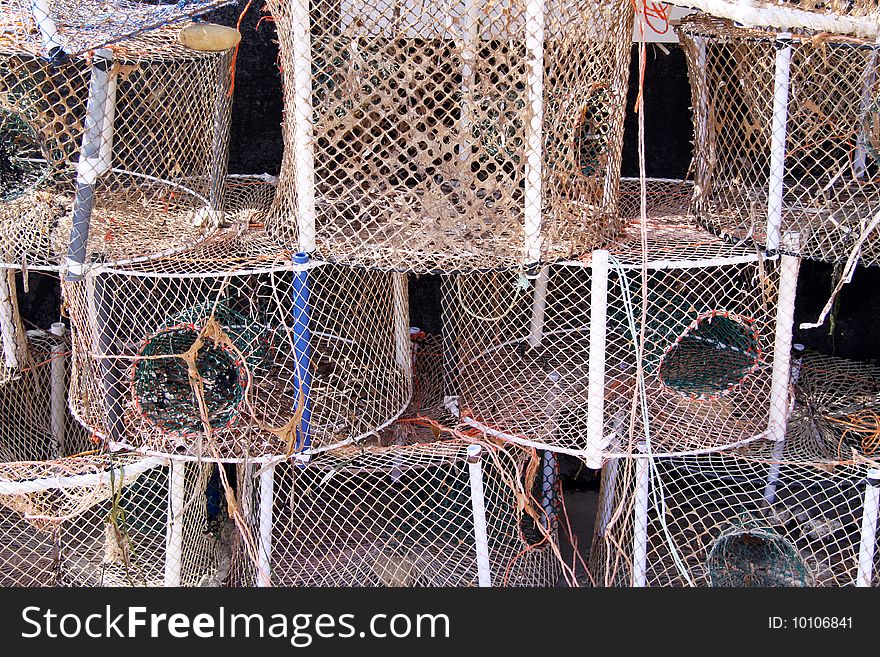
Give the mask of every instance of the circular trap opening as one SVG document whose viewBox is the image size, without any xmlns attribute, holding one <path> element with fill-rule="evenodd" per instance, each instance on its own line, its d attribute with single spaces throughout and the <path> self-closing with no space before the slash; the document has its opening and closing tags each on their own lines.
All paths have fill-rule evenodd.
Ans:
<svg viewBox="0 0 880 657">
<path fill-rule="evenodd" d="M 664 386 L 693 398 L 712 398 L 725 393 L 738 385 L 760 366 L 761 354 L 757 331 L 753 327 L 753 321 L 730 314 L 713 313 L 698 318 L 662 355 L 659 367 L 659 376 Z"/>
<path fill-rule="evenodd" d="M 36 188 L 48 175 L 48 166 L 42 152 L 37 132 L 29 122 L 19 114 L 6 110 L 0 109 L 0 201 L 9 202 Z"/>
<path fill-rule="evenodd" d="M 769 528 L 738 528 L 721 535 L 714 544 L 707 559 L 707 568 L 711 587 L 809 587 L 808 569 L 799 553 L 791 542 Z"/>
<path fill-rule="evenodd" d="M 141 414 L 147 421 L 164 432 L 182 435 L 199 433 L 203 427 L 199 405 L 189 378 L 188 362 L 181 356 L 192 348 L 201 333 L 194 325 L 164 328 L 146 339 L 139 352 L 134 371 L 134 397 Z M 202 383 L 204 402 L 210 426 L 215 429 L 225 427 L 235 419 L 244 394 L 247 378 L 244 363 L 228 346 L 216 344 L 211 338 L 203 337 L 203 343 L 195 355 L 195 366 Z"/>
</svg>

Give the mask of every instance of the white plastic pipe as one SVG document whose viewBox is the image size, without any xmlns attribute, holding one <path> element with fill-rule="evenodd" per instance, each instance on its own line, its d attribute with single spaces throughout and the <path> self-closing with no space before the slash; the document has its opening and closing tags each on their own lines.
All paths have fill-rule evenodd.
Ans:
<svg viewBox="0 0 880 657">
<path fill-rule="evenodd" d="M 50 366 L 50 431 L 51 441 L 54 458 L 62 456 L 65 450 L 65 437 L 67 408 L 66 399 L 67 395 L 66 376 L 66 344 L 63 338 L 67 332 L 64 323 L 52 323 L 50 331 L 57 339 L 52 346 Z"/>
<path fill-rule="evenodd" d="M 539 275 L 536 280 L 533 295 L 532 307 L 530 325 L 529 346 L 533 348 L 540 346 L 543 336 L 543 330 L 545 318 L 549 273 L 549 267 L 545 266 L 540 269 Z"/>
<path fill-rule="evenodd" d="M 171 462 L 166 526 L 166 546 L 164 580 L 164 587 L 177 587 L 181 585 L 181 576 L 183 556 L 183 533 L 185 498 L 186 466 L 183 461 L 174 460 Z"/>
<path fill-rule="evenodd" d="M 603 474 L 602 486 L 603 490 L 602 505 L 600 511 L 598 523 L 598 532 L 599 536 L 604 536 L 612 517 L 616 498 L 616 490 L 619 462 L 619 458 L 609 458 L 603 466 L 602 470 Z"/>
<path fill-rule="evenodd" d="M 636 458 L 636 482 L 634 512 L 633 552 L 633 587 L 647 587 L 647 537 L 651 458 L 644 456 Z"/>
<path fill-rule="evenodd" d="M 411 387 L 413 372 L 413 351 L 409 320 L 408 295 L 408 278 L 406 273 L 392 273 L 392 304 L 394 336 L 395 362 L 404 379 L 405 385 Z"/>
<path fill-rule="evenodd" d="M 870 587 L 873 579 L 874 559 L 876 548 L 876 538 L 878 519 L 878 508 L 880 508 L 880 469 L 872 468 L 868 471 L 864 497 L 858 570 L 856 582 L 857 587 Z"/>
<path fill-rule="evenodd" d="M 63 42 L 58 33 L 56 25 L 49 12 L 48 4 L 46 0 L 32 0 L 32 15 L 36 26 L 41 36 L 42 43 L 45 50 L 51 60 L 58 59 L 63 53 Z"/>
<path fill-rule="evenodd" d="M 772 372 L 769 404 L 768 439 L 780 441 L 784 440 L 787 427 L 789 407 L 789 388 L 791 369 L 792 332 L 798 274 L 800 260 L 797 256 L 782 255 L 780 261 L 780 273 Z"/>
<path fill-rule="evenodd" d="M 526 4 L 525 21 L 525 36 L 527 73 L 527 104 L 529 121 L 525 124 L 524 175 L 525 180 L 524 201 L 524 258 L 527 271 L 540 261 L 542 248 L 542 208 L 543 112 L 544 90 L 543 78 L 544 68 L 544 0 L 528 0 Z"/>
<path fill-rule="evenodd" d="M 465 161 L 470 157 L 472 145 L 471 126 L 473 121 L 472 96 L 476 86 L 476 52 L 475 45 L 479 38 L 479 31 L 480 9 L 478 5 L 479 0 L 465 0 L 465 10 L 461 17 L 462 48 L 461 53 L 462 64 L 461 75 L 461 112 L 460 123 L 461 131 L 460 160 Z"/>
<path fill-rule="evenodd" d="M 872 93 L 876 80 L 877 58 L 877 50 L 873 49 L 868 53 L 864 74 L 860 105 L 859 116 L 869 117 L 872 100 Z M 859 134 L 853 159 L 853 173 L 858 180 L 865 177 L 867 166 L 867 153 L 868 145 L 865 130 L 861 130 Z"/>
<path fill-rule="evenodd" d="M 273 462 L 265 466 L 260 475 L 259 529 L 258 564 L 258 574 L 256 586 L 261 587 L 271 587 L 271 564 L 273 528 L 274 486 L 275 466 Z"/>
<path fill-rule="evenodd" d="M 782 225 L 787 127 L 791 51 L 791 33 L 779 33 L 776 40 L 775 73 L 772 112 L 770 165 L 768 195 L 768 215 L 766 233 L 766 247 L 769 252 L 777 251 L 780 244 L 780 231 Z"/>
<path fill-rule="evenodd" d="M 703 37 L 695 37 L 694 41 L 697 48 L 696 87 L 699 93 L 697 105 L 694 109 L 694 123 L 697 131 L 695 148 L 700 157 L 695 157 L 695 163 L 697 167 L 695 181 L 699 188 L 698 192 L 703 199 L 708 192 L 707 187 L 710 183 L 712 173 L 709 169 L 709 164 L 712 160 L 708 135 L 709 131 L 709 108 L 707 39 Z"/>
<path fill-rule="evenodd" d="M 587 425 L 587 449 L 584 459 L 587 466 L 596 469 L 601 468 L 603 451 L 607 445 L 604 434 L 605 366 L 606 349 L 609 254 L 606 250 L 595 250 L 592 254 L 590 310 L 590 328 L 588 374 Z"/>
<path fill-rule="evenodd" d="M 293 51 L 293 91 L 294 95 L 293 118 L 293 152 L 296 198 L 296 214 L 299 240 L 298 249 L 301 253 L 312 254 L 316 248 L 316 209 L 315 192 L 312 87 L 312 53 L 310 31 L 309 0 L 291 0 L 290 4 Z"/>
<path fill-rule="evenodd" d="M 473 519 L 478 573 L 478 583 L 480 587 L 492 587 L 488 545 L 487 523 L 486 518 L 482 466 L 481 468 L 482 449 L 481 445 L 469 445 L 467 451 L 467 459 L 469 470 Z"/>
<path fill-rule="evenodd" d="M 764 492 L 764 499 L 767 504 L 772 506 L 776 501 L 776 495 L 779 479 L 779 474 L 786 442 L 784 436 L 783 439 L 775 441 L 773 448 L 772 457 Z"/>
<path fill-rule="evenodd" d="M 9 284 L 8 270 L 0 269 L 0 342 L 2 342 L 2 349 L 5 367 L 9 369 L 19 369 L 15 308 Z"/>
</svg>

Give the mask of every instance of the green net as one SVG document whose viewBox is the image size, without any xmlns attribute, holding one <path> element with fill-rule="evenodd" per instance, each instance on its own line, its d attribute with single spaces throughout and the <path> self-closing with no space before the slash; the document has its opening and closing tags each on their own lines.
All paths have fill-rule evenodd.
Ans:
<svg viewBox="0 0 880 657">
<path fill-rule="evenodd" d="M 0 109 L 0 202 L 11 201 L 36 188 L 47 177 L 48 169 L 45 161 L 42 157 L 39 139 L 33 128 L 20 114 Z"/>
<path fill-rule="evenodd" d="M 761 362 L 761 352 L 757 334 L 750 320 L 730 314 L 709 313 L 698 318 L 666 351 L 660 360 L 659 375 L 665 386 L 693 398 L 708 398 L 724 394 L 742 382 L 748 375 L 759 367 Z"/>
<path fill-rule="evenodd" d="M 714 543 L 707 559 L 707 569 L 712 587 L 806 587 L 810 585 L 809 571 L 802 557 L 792 543 L 770 528 L 748 521 L 724 531 Z"/>
<path fill-rule="evenodd" d="M 137 406 L 145 419 L 164 432 L 180 435 L 188 435 L 201 432 L 203 425 L 200 408 L 190 379 L 188 363 L 184 357 L 201 335 L 203 342 L 195 356 L 194 363 L 201 382 L 203 399 L 208 422 L 213 429 L 220 429 L 231 424 L 236 418 L 248 384 L 248 367 L 252 370 L 266 366 L 268 358 L 267 344 L 260 326 L 245 316 L 221 304 L 201 304 L 178 313 L 167 320 L 159 330 L 148 337 L 141 346 L 134 370 L 134 395 Z M 230 343 L 219 343 L 212 337 L 203 335 L 203 329 L 208 317 L 213 317 Z"/>
</svg>

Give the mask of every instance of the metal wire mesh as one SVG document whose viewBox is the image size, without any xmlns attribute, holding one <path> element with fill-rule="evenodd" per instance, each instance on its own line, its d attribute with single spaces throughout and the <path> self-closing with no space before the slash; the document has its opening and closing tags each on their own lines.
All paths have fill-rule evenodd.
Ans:
<svg viewBox="0 0 880 657">
<path fill-rule="evenodd" d="M 91 54 L 72 58 L 56 66 L 37 56 L 14 49 L 8 40 L 0 40 L 0 168 L 4 188 L 0 196 L 0 262 L 10 266 L 44 269 L 88 265 L 91 261 L 120 262 L 176 250 L 192 245 L 217 229 L 221 221 L 223 182 L 227 165 L 232 51 L 200 52 L 177 43 L 177 29 L 164 28 Z M 73 253 L 75 238 L 83 242 L 81 253 Z"/>
<path fill-rule="evenodd" d="M 274 0 L 269 4 L 278 28 L 286 106 L 284 130 L 286 145 L 276 205 L 266 225 L 271 233 L 323 258 L 381 268 L 441 272 L 527 265 L 569 257 L 597 245 L 618 230 L 617 197 L 633 11 L 629 1 L 562 0 L 547 2 L 465 0 L 441 3 L 320 1 L 309 6 L 296 1 Z"/>
<path fill-rule="evenodd" d="M 780 34 L 734 27 L 731 23 L 705 17 L 686 17 L 677 30 L 687 57 L 692 88 L 695 126 L 695 196 L 697 217 L 713 232 L 735 240 L 752 240 L 772 250 L 785 247 L 811 259 L 844 260 L 859 247 L 862 264 L 878 264 L 875 215 L 880 209 L 877 176 L 878 47 L 875 41 L 825 34 L 817 36 Z M 794 247 L 781 243 L 780 236 L 790 232 L 798 234 L 799 244 Z"/>
<path fill-rule="evenodd" d="M 110 2 L 94 0 L 1 0 L 0 5 L 0 34 L 19 50 L 44 57 L 59 64 L 69 57 L 156 29 L 181 22 L 220 7 L 231 4 L 233 0 L 187 0 L 175 3 L 157 2 L 142 2 L 138 0 L 114 0 Z"/>
<path fill-rule="evenodd" d="M 264 573 L 259 575 L 251 559 L 236 561 L 236 582 L 240 585 L 259 584 L 268 573 L 273 586 L 477 586 L 478 573 L 473 513 L 465 441 L 449 439 L 422 444 L 350 447 L 319 455 L 305 467 L 286 464 L 274 468 L 274 501 L 264 522 L 271 522 L 273 535 L 269 550 L 263 542 Z M 536 530 L 535 519 L 541 512 L 534 499 L 526 495 L 528 462 L 527 452 L 514 446 L 502 447 L 489 446 L 488 453 L 481 459 L 491 579 L 494 586 L 552 586 L 560 576 L 559 562 L 548 542 L 556 536 Z M 246 469 L 238 478 L 245 502 L 257 519 L 262 482 Z M 259 522 L 254 522 L 253 533 L 259 534 Z"/>
</svg>

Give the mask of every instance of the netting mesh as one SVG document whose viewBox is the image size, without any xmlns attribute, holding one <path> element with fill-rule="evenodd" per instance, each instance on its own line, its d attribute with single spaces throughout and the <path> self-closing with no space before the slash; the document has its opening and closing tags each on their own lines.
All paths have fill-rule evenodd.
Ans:
<svg viewBox="0 0 880 657">
<path fill-rule="evenodd" d="M 34 55 L 16 50 L 7 40 L 0 40 L 0 177 L 4 184 L 0 199 L 0 263 L 34 269 L 60 267 L 68 255 L 67 266 L 88 264 L 92 260 L 118 262 L 185 248 L 216 229 L 222 218 L 222 186 L 227 164 L 230 98 L 231 52 L 200 52 L 177 43 L 177 28 L 165 28 L 56 66 Z"/>
<path fill-rule="evenodd" d="M 875 213 L 880 210 L 878 186 L 878 49 L 876 42 L 826 34 L 815 36 L 794 35 L 789 41 L 774 33 L 733 27 L 730 23 L 704 17 L 686 17 L 677 31 L 687 56 L 694 106 L 696 211 L 701 221 L 715 233 L 738 240 L 753 240 L 771 249 L 782 247 L 797 250 L 802 256 L 825 260 L 845 260 L 858 246 L 863 264 L 878 264 Z M 791 231 L 798 234 L 799 246 L 787 246 L 779 237 Z"/>
<path fill-rule="evenodd" d="M 649 428 L 657 452 L 671 453 L 722 448 L 761 435 L 767 427 L 779 280 L 778 261 L 766 260 L 743 246 L 729 245 L 692 226 L 681 210 L 660 201 L 684 201 L 683 185 L 658 180 L 649 194 L 648 262 L 643 292 L 641 245 L 638 224 L 631 220 L 622 238 L 609 248 L 612 256 L 605 303 L 606 327 L 604 347 L 598 347 L 604 363 L 590 374 L 590 352 L 594 263 L 588 259 L 548 266 L 533 284 L 515 272 L 468 274 L 445 279 L 443 284 L 447 347 L 453 389 L 461 415 L 476 426 L 527 443 L 582 455 L 590 451 L 586 441 L 590 402 L 589 383 L 598 373 L 599 414 L 607 453 L 628 453 Z M 645 428 L 642 416 L 631 417 L 639 366 L 645 374 L 649 427 Z M 642 329 L 642 301 L 646 296 L 645 349 L 639 358 L 635 352 Z"/>
<path fill-rule="evenodd" d="M 345 448 L 318 456 L 304 468 L 286 464 L 274 469 L 274 503 L 271 510 L 273 537 L 268 565 L 272 585 L 295 586 L 477 586 L 478 570 L 466 445 L 462 440 L 436 440 L 430 443 L 385 447 L 370 446 Z M 494 586 L 552 586 L 560 576 L 559 561 L 547 542 L 556 537 L 537 528 L 536 519 L 542 519 L 541 510 L 528 487 L 528 479 L 537 473 L 528 467 L 527 451 L 514 447 L 501 448 L 489 446 L 481 461 L 491 579 Z M 250 585 L 261 580 L 251 559 L 243 558 L 237 571 L 237 584 Z M 260 493 L 259 481 L 246 470 L 238 476 L 240 490 L 253 490 L 249 503 L 256 509 Z"/>
<path fill-rule="evenodd" d="M 557 0 L 548 3 L 463 1 L 437 3 L 321 1 L 310 5 L 284 0 L 269 2 L 278 28 L 286 105 L 285 150 L 277 201 L 267 224 L 270 232 L 324 258 L 377 267 L 417 271 L 451 271 L 512 266 L 559 259 L 588 250 L 618 230 L 617 194 L 633 13 L 631 3 Z"/>
<path fill-rule="evenodd" d="M 126 269 L 93 269 L 83 281 L 63 284 L 74 335 L 74 377 L 71 403 L 81 422 L 112 442 L 149 450 L 215 458 L 239 458 L 323 448 L 356 440 L 384 426 L 402 413 L 410 401 L 412 368 L 405 275 L 326 265 L 293 267 L 291 254 L 258 230 L 240 226 L 187 252 Z"/>
<path fill-rule="evenodd" d="M 182 22 L 189 18 L 232 3 L 232 0 L 189 0 L 173 3 L 132 0 L 114 0 L 110 2 L 95 0 L 1 0 L 0 5 L 0 33 L 18 49 L 61 63 L 69 56 L 76 55 L 161 27 Z"/>
</svg>

